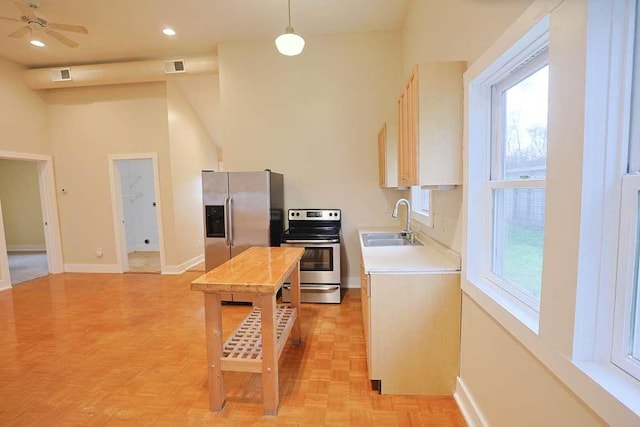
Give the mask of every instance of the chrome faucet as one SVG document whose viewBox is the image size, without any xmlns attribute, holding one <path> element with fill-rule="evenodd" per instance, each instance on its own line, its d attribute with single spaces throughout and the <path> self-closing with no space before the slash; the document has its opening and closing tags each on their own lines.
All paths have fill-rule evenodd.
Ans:
<svg viewBox="0 0 640 427">
<path fill-rule="evenodd" d="M 398 214 L 398 208 L 401 203 L 406 203 L 406 229 L 401 232 L 404 236 L 408 238 L 413 245 L 414 241 L 414 237 L 413 233 L 411 229 L 411 213 L 410 202 L 404 198 L 400 198 L 396 203 L 392 215 L 393 218 L 397 218 Z"/>
</svg>

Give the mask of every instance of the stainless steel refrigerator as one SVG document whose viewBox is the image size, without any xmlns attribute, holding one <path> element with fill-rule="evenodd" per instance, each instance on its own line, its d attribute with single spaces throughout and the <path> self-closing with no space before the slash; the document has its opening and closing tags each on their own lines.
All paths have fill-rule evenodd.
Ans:
<svg viewBox="0 0 640 427">
<path fill-rule="evenodd" d="M 222 172 L 202 171 L 205 239 L 205 269 L 209 271 L 252 246 L 279 246 L 283 226 L 284 200 L 283 175 L 266 170 L 255 172 Z M 222 297 L 226 301 L 246 301 L 242 297 L 229 294 Z"/>
</svg>

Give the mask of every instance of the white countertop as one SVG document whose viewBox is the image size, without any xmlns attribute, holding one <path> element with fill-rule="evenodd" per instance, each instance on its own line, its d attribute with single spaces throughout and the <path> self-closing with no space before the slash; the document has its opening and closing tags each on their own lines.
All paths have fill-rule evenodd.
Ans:
<svg viewBox="0 0 640 427">
<path fill-rule="evenodd" d="M 460 274 L 460 255 L 431 239 L 419 239 L 423 246 L 396 246 L 374 247 L 365 247 L 363 243 L 362 234 L 380 232 L 399 232 L 400 228 L 388 227 L 366 227 L 358 230 L 361 250 L 365 273 L 383 274 L 388 273 L 399 274 L 408 273 Z"/>
</svg>

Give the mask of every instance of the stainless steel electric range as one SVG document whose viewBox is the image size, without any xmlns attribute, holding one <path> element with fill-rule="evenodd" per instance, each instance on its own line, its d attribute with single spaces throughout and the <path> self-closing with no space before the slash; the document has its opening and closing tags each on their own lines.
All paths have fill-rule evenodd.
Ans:
<svg viewBox="0 0 640 427">
<path fill-rule="evenodd" d="M 301 301 L 309 303 L 341 303 L 341 295 L 340 243 L 341 213 L 340 209 L 288 209 L 288 216 L 289 227 L 281 236 L 281 246 L 302 247 L 305 251 L 300 263 Z M 285 283 L 282 296 L 284 302 L 290 302 L 289 285 Z"/>
</svg>

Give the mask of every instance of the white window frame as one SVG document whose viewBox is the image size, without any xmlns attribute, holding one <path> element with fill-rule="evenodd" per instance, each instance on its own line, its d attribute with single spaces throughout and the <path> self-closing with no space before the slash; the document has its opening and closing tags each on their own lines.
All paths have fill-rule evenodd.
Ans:
<svg viewBox="0 0 640 427">
<path fill-rule="evenodd" d="M 468 160 L 469 182 L 467 208 L 467 238 L 468 264 L 465 278 L 481 292 L 498 304 L 534 333 L 538 334 L 540 301 L 496 275 L 492 271 L 493 211 L 494 205 L 493 190 L 499 188 L 546 188 L 546 180 L 522 179 L 515 183 L 504 180 L 491 180 L 492 165 L 493 129 L 496 125 L 495 112 L 492 105 L 494 86 L 513 78 L 522 80 L 524 76 L 510 77 L 529 62 L 548 61 L 546 53 L 549 42 L 549 16 L 545 16 L 536 24 L 517 42 L 469 84 L 468 133 L 469 149 Z"/>
<path fill-rule="evenodd" d="M 486 216 L 491 222 L 485 225 L 491 232 L 491 239 L 487 242 L 489 254 L 494 252 L 495 231 L 494 227 L 495 221 L 495 190 L 514 189 L 546 189 L 546 179 L 531 179 L 524 177 L 517 179 L 507 179 L 503 177 L 504 169 L 502 152 L 505 148 L 503 135 L 504 115 L 504 108 L 503 92 L 513 87 L 548 65 L 548 48 L 544 45 L 522 63 L 513 68 L 507 76 L 491 85 L 491 109 L 492 113 L 491 157 L 490 174 L 487 184 L 487 193 L 490 201 L 485 208 L 489 210 Z M 541 300 L 525 290 L 521 285 L 512 282 L 493 272 L 492 257 L 490 255 L 487 275 L 488 279 L 531 309 L 539 313 Z"/>
<path fill-rule="evenodd" d="M 640 249 L 638 244 L 640 177 L 640 31 L 638 27 L 640 20 L 640 10 L 636 1 L 629 1 L 629 5 L 635 18 L 626 23 L 632 29 L 628 37 L 630 46 L 622 58 L 631 57 L 624 65 L 626 69 L 623 75 L 632 77 L 624 82 L 624 86 L 631 94 L 617 111 L 613 111 L 621 116 L 622 129 L 617 138 L 611 141 L 618 144 L 618 152 L 622 159 L 618 164 L 616 180 L 621 184 L 618 204 L 620 211 L 614 210 L 613 215 L 619 216 L 615 282 L 614 293 L 612 340 L 610 359 L 613 364 L 640 382 L 640 360 L 633 358 L 630 339 L 634 326 L 638 337 L 637 329 L 640 325 L 640 318 L 634 318 L 638 312 L 635 306 L 638 281 L 637 263 Z M 636 348 L 640 347 L 640 343 L 635 342 Z"/>
<path fill-rule="evenodd" d="M 418 186 L 411 186 L 411 196 L 412 214 L 414 215 L 414 219 L 427 226 L 432 228 L 434 227 L 433 210 L 433 197 L 432 190 L 422 188 Z M 425 200 L 427 204 L 427 209 L 425 209 Z"/>
<path fill-rule="evenodd" d="M 631 334 L 635 295 L 634 290 L 638 279 L 636 275 L 636 262 L 638 255 L 638 208 L 640 189 L 640 174 L 630 174 L 622 177 L 622 189 L 620 211 L 620 224 L 618 262 L 616 284 L 616 303 L 614 309 L 614 320 L 613 343 L 611 357 L 613 363 L 640 381 L 640 361 L 630 356 L 629 339 Z M 636 318 L 634 321 L 637 328 L 640 323 L 640 319 Z"/>
<path fill-rule="evenodd" d="M 637 211 L 638 199 L 632 188 L 640 183 L 628 170 L 633 161 L 630 157 L 631 125 L 640 126 L 640 121 L 631 119 L 632 98 L 640 99 L 640 86 L 632 87 L 633 56 L 636 9 L 636 0 L 621 0 L 614 2 L 589 1 L 589 21 L 585 115 L 586 119 L 583 150 L 581 244 L 575 312 L 576 319 L 572 347 L 571 362 L 597 386 L 586 401 L 607 419 L 614 419 L 624 411 L 614 411 L 604 402 L 612 396 L 634 414 L 636 422 L 640 417 L 640 380 L 634 371 L 632 360 L 622 360 L 625 332 L 621 328 L 630 312 L 625 313 L 625 307 L 629 307 L 633 276 L 625 273 L 626 265 L 634 256 L 635 248 L 629 228 Z M 640 73 L 640 61 L 635 66 Z M 627 328 L 626 343 L 629 336 Z"/>
</svg>

